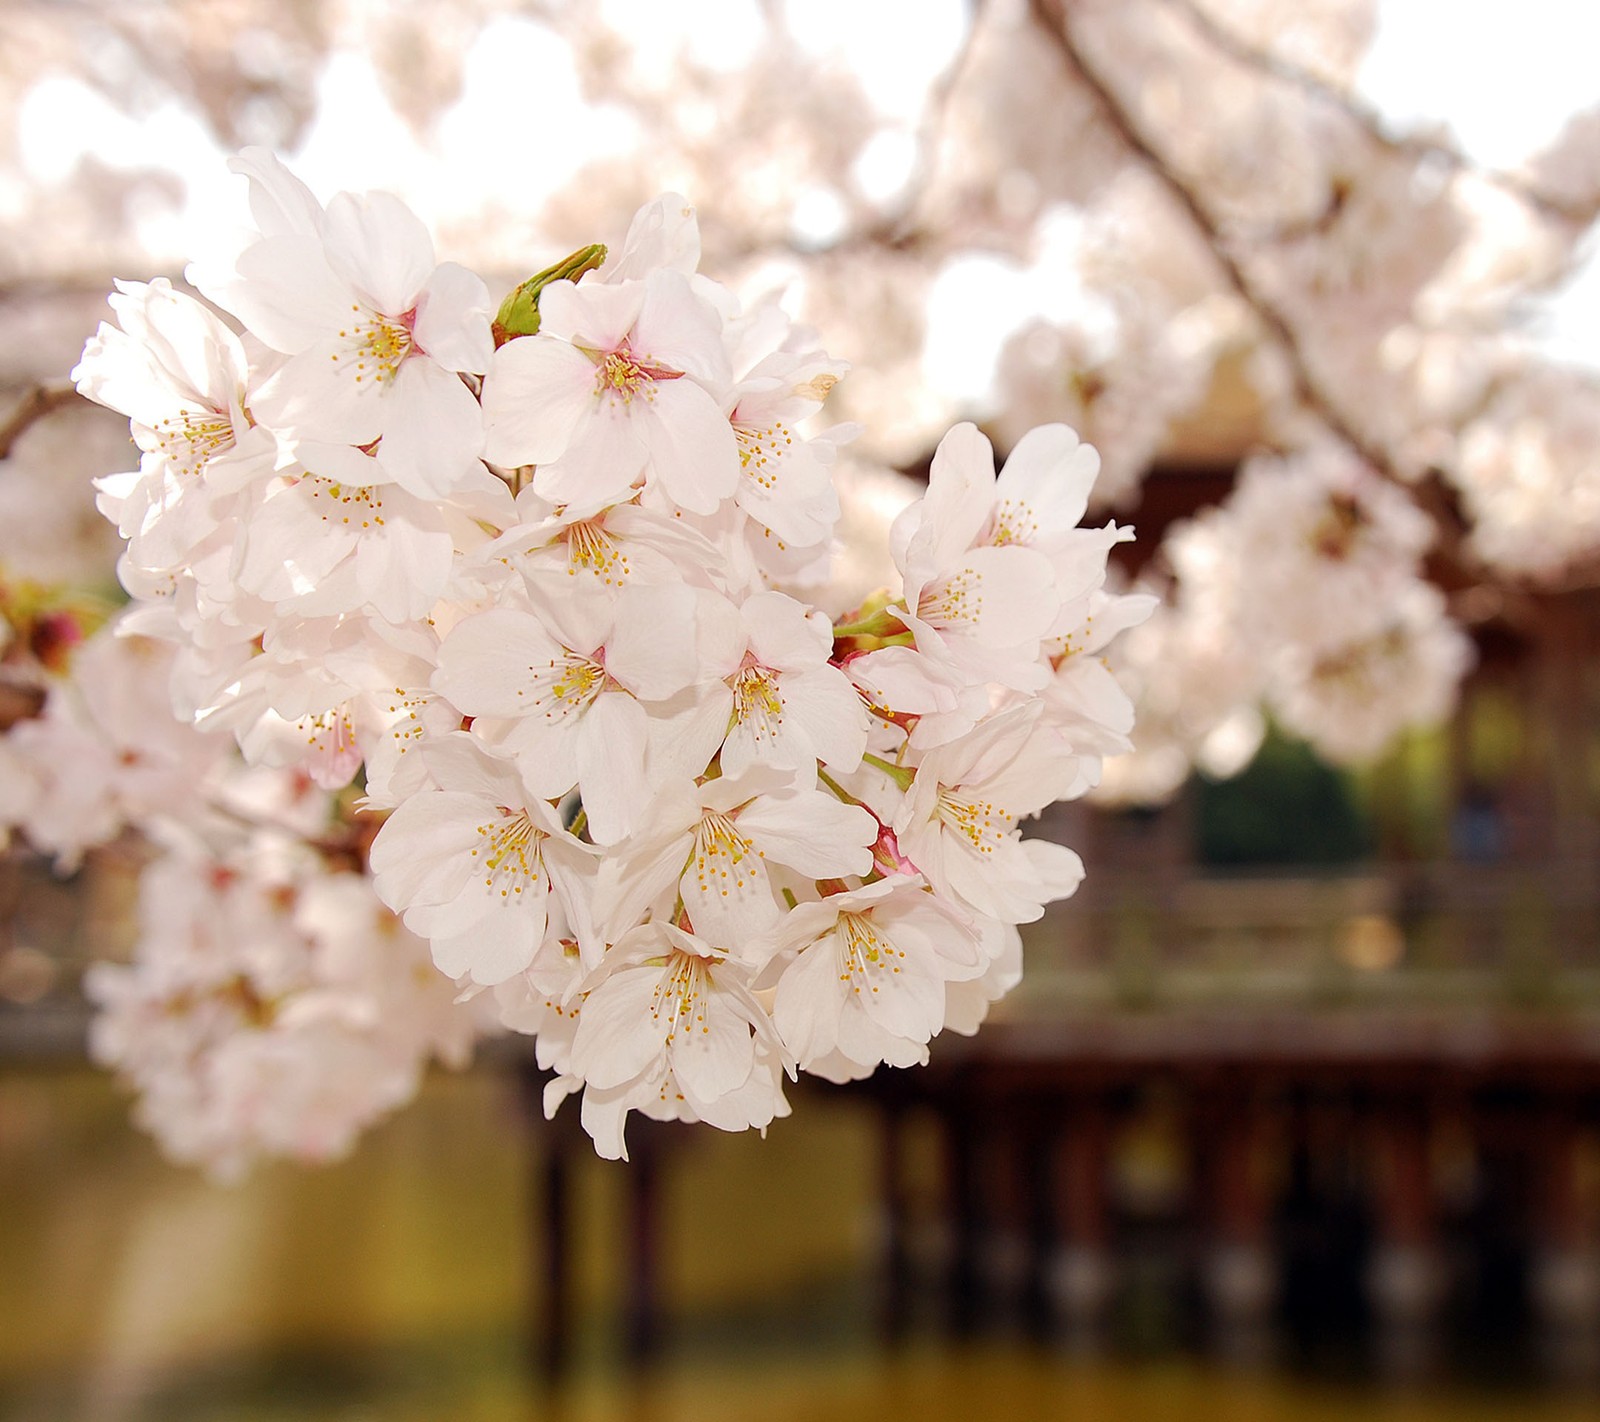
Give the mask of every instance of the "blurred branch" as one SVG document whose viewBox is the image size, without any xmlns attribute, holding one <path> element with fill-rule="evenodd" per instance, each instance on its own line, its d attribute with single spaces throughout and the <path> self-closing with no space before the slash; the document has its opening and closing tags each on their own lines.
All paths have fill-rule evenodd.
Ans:
<svg viewBox="0 0 1600 1422">
<path fill-rule="evenodd" d="M 1295 398 L 1340 442 L 1378 474 L 1402 488 L 1429 515 L 1437 533 L 1431 559 L 1463 584 L 1493 583 L 1503 595 L 1502 607 L 1507 619 L 1525 626 L 1540 619 L 1531 591 L 1487 569 L 1468 546 L 1469 525 L 1456 492 L 1443 477 L 1432 474 L 1420 483 L 1401 477 L 1386 450 L 1359 431 L 1313 372 L 1293 324 L 1253 279 L 1193 184 L 1170 165 L 1109 81 L 1085 52 L 1067 16 L 1073 0 L 1029 0 L 1030 14 L 1057 50 L 1071 75 L 1094 97 L 1107 123 L 1184 212 L 1213 255 L 1230 289 L 1247 305 L 1287 364 Z"/>
<path fill-rule="evenodd" d="M 1472 174 L 1516 196 L 1550 218 L 1585 227 L 1597 217 L 1595 207 L 1568 201 L 1517 175 L 1481 165 L 1452 144 L 1441 139 L 1391 134 L 1381 111 L 1358 96 L 1318 74 L 1250 43 L 1203 9 L 1195 0 L 1156 0 L 1185 19 L 1192 29 L 1215 49 L 1239 64 L 1341 110 L 1377 145 L 1402 157 L 1439 159 L 1456 171 Z"/>
<path fill-rule="evenodd" d="M 1315 376 L 1307 361 L 1298 336 L 1283 313 L 1256 284 L 1232 250 L 1227 237 L 1190 182 L 1178 174 L 1140 127 L 1127 105 L 1095 67 L 1080 44 L 1067 18 L 1068 0 L 1029 0 L 1029 8 L 1040 28 L 1053 43 L 1073 77 L 1094 97 L 1109 125 L 1184 212 L 1208 246 L 1233 292 L 1249 307 L 1286 360 L 1296 396 L 1345 445 L 1375 469 L 1395 478 L 1389 455 L 1357 430 Z"/>
<path fill-rule="evenodd" d="M 39 384 L 29 390 L 12 412 L 0 424 L 0 460 L 9 458 L 16 442 L 29 427 L 60 409 L 81 399 L 76 389 L 71 384 Z"/>
</svg>

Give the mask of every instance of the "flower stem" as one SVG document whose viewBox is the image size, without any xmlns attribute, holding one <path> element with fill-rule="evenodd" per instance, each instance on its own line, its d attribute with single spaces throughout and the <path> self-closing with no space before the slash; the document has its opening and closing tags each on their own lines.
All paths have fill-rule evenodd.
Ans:
<svg viewBox="0 0 1600 1422">
<path fill-rule="evenodd" d="M 850 804 L 860 804 L 859 799 L 848 792 L 819 764 L 817 768 L 817 777 L 839 800 Z"/>
<path fill-rule="evenodd" d="M 863 755 L 863 762 L 871 765 L 889 777 L 903 791 L 909 790 L 915 779 L 915 771 L 908 767 L 896 765 L 873 754 L 868 753 Z"/>
</svg>

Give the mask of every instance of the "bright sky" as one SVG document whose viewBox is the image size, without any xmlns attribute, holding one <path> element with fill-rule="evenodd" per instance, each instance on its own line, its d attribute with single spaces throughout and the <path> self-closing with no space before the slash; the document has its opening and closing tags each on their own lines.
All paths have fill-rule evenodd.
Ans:
<svg viewBox="0 0 1600 1422">
<path fill-rule="evenodd" d="M 1511 166 L 1554 135 L 1570 113 L 1600 101 L 1600 4 L 1581 0 L 1381 0 L 1379 33 L 1359 86 L 1401 125 L 1444 119 L 1467 150 L 1488 165 Z M 485 27 L 467 57 L 464 98 L 441 118 L 429 147 L 422 148 L 385 101 L 365 56 L 347 51 L 334 56 L 319 85 L 320 111 L 292 165 L 316 192 L 379 186 L 399 191 L 434 225 L 477 207 L 481 194 L 506 181 L 506 147 L 481 142 L 482 133 L 549 132 L 566 126 L 581 102 L 560 41 L 536 21 L 503 16 Z M 241 206 L 235 184 L 218 181 L 222 156 L 197 118 L 173 105 L 137 123 L 73 79 L 47 76 L 23 103 L 18 132 L 27 177 L 41 184 L 61 179 L 88 153 L 113 166 L 144 166 L 159 152 L 182 177 L 190 194 L 182 209 L 151 211 L 140 226 L 148 247 L 171 258 L 205 248 L 218 227 L 233 223 Z M 865 5 L 858 0 L 785 0 L 785 18 L 799 43 L 819 54 L 835 51 L 860 74 L 888 123 L 857 169 L 861 179 L 890 191 L 908 172 L 911 133 L 926 85 L 956 51 L 965 24 L 966 0 L 919 0 L 916 25 L 906 27 L 900 7 Z M 953 263 L 935 288 L 927 366 L 930 384 L 956 398 L 982 398 L 1003 337 L 1032 314 L 1057 315 L 1077 297 L 1060 282 L 1061 251 L 1073 241 L 1070 221 L 1047 232 L 1040 260 L 1029 269 L 979 256 Z M 660 0 L 602 0 L 607 18 L 642 40 L 640 51 L 665 69 L 682 50 L 707 67 L 730 69 L 746 62 L 759 36 L 753 0 L 697 0 L 693 24 Z M 585 121 L 581 143 L 537 146 L 514 177 L 529 202 L 565 181 L 587 154 L 628 149 L 644 140 L 623 111 L 601 107 Z M 1592 267 L 1554 310 L 1547 341 L 1564 355 L 1600 365 L 1600 265 Z M 840 217 L 836 199 L 820 190 L 796 193 L 796 231 L 823 240 Z M 25 190 L 0 191 L 0 208 L 27 202 Z"/>
</svg>

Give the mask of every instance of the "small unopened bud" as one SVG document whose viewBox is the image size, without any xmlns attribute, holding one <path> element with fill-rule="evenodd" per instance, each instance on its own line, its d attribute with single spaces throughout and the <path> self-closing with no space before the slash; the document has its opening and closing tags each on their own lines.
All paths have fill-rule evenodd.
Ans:
<svg viewBox="0 0 1600 1422">
<path fill-rule="evenodd" d="M 505 298 L 492 325 L 492 334 L 497 348 L 516 338 L 537 333 L 540 327 L 539 297 L 545 286 L 557 280 L 578 281 L 584 274 L 597 268 L 606 260 L 607 246 L 598 243 L 586 246 L 524 281 Z"/>
</svg>

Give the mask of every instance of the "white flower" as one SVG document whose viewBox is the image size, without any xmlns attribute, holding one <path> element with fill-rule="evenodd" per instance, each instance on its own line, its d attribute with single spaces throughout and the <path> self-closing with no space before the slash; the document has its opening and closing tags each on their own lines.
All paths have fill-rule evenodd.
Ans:
<svg viewBox="0 0 1600 1422">
<path fill-rule="evenodd" d="M 84 396 L 129 415 L 135 440 L 144 454 L 138 476 L 118 480 L 116 516 L 120 531 L 131 541 L 132 555 L 142 566 L 160 570 L 178 567 L 219 527 L 228 495 L 257 478 L 270 476 L 277 450 L 270 433 L 255 426 L 245 404 L 251 377 L 246 355 L 238 338 L 210 311 L 190 297 L 174 291 L 166 278 L 147 284 L 119 281 L 110 302 L 121 328 L 103 322 L 72 375 Z"/>
<path fill-rule="evenodd" d="M 920 876 L 898 876 L 797 906 L 750 950 L 752 958 L 784 965 L 776 978 L 774 1018 L 782 1039 L 804 1069 L 837 1076 L 827 1068 L 836 1055 L 860 1068 L 885 1063 L 900 1066 L 927 1061 L 926 1043 L 945 1025 L 946 983 L 978 976 L 986 967 L 975 926 L 950 902 L 928 892 Z M 769 967 L 760 980 L 772 980 L 774 973 Z"/>
<path fill-rule="evenodd" d="M 974 426 L 964 423 L 953 428 L 939 444 L 931 468 L 928 494 L 897 518 L 891 538 L 904 583 L 904 621 L 915 637 L 917 648 L 964 686 L 994 682 L 1020 690 L 1038 690 L 1049 678 L 1039 659 L 1040 642 L 1050 631 L 1061 606 L 1052 562 L 1042 553 L 1025 545 L 978 545 L 988 518 L 994 476 L 992 447 Z"/>
<path fill-rule="evenodd" d="M 701 678 L 701 621 L 717 617 L 717 595 L 679 586 L 625 588 L 613 604 L 568 600 L 556 607 L 499 607 L 460 622 L 441 645 L 435 687 L 467 715 L 489 719 L 473 728 L 514 754 L 533 793 L 553 800 L 577 786 L 583 797 L 591 832 L 598 843 L 611 844 L 628 834 L 659 780 L 647 766 L 650 715 L 644 703 L 666 701 Z"/>
<path fill-rule="evenodd" d="M 1041 718 L 1041 705 L 1034 700 L 992 717 L 959 740 L 929 752 L 917 765 L 915 779 L 892 823 L 901 850 L 936 889 L 979 912 L 1013 923 L 1036 921 L 1047 902 L 1070 895 L 1084 876 L 1081 861 L 1069 848 L 1041 840 L 1022 840 L 1016 829 L 1017 820 L 1074 791 L 1081 793 L 1081 767 Z"/>
<path fill-rule="evenodd" d="M 663 894 L 675 893 L 697 935 L 718 946 L 734 948 L 770 927 L 782 914 L 772 876 L 773 866 L 784 866 L 803 882 L 866 874 L 872 868 L 872 848 L 881 827 L 868 811 L 807 786 L 790 783 L 789 776 L 766 767 L 704 781 L 694 793 L 686 789 L 660 796 L 636 834 L 608 864 L 595 900 L 597 917 L 604 917 L 607 938 L 622 936 Z"/>
<path fill-rule="evenodd" d="M 458 373 L 487 371 L 492 350 L 488 291 L 481 279 L 454 263 L 436 264 L 431 239 L 421 221 L 396 197 L 383 193 L 337 194 L 320 215 L 301 206 L 284 230 L 270 232 L 239 255 L 236 279 L 212 286 L 208 294 L 237 315 L 256 336 L 288 358 L 256 396 L 257 417 L 291 435 L 358 446 L 381 440 L 383 463 L 396 482 L 419 497 L 441 498 L 474 474 L 483 439 L 480 410 Z M 257 189 L 272 160 L 258 160 L 246 173 Z"/>
<path fill-rule="evenodd" d="M 780 592 L 755 593 L 740 604 L 739 613 L 748 641 L 733 669 L 723 679 L 727 692 L 718 691 L 712 703 L 728 725 L 720 754 L 724 773 L 735 775 L 758 763 L 811 772 L 819 760 L 847 774 L 856 768 L 867 743 L 868 717 L 849 679 L 831 663 L 832 625 L 822 616 Z"/>
<path fill-rule="evenodd" d="M 540 333 L 510 341 L 496 352 L 482 392 L 489 461 L 503 466 L 537 465 L 532 487 L 545 499 L 588 514 L 624 499 L 640 479 L 654 480 L 677 507 L 706 515 L 734 491 L 740 472 L 735 435 L 714 394 L 730 380 L 717 312 L 694 294 L 686 278 L 677 271 L 657 270 L 644 280 L 615 284 L 554 282 L 540 293 Z"/>
<path fill-rule="evenodd" d="M 375 838 L 370 858 L 377 893 L 418 934 L 430 940 L 435 963 L 449 976 L 492 986 L 527 968 L 544 937 L 549 921 L 547 900 L 553 893 L 583 942 L 589 938 L 585 880 L 591 872 L 591 850 L 565 831 L 550 804 L 527 794 L 513 765 L 488 757 L 465 735 L 430 746 L 422 752 L 439 789 L 420 790 L 392 813 Z"/>
<path fill-rule="evenodd" d="M 242 587 L 276 606 L 279 612 L 316 616 L 370 609 L 394 624 L 425 619 L 442 594 L 452 566 L 454 544 L 438 506 L 389 484 L 380 460 L 352 447 L 301 442 L 297 449 L 298 467 L 290 469 L 262 505 L 243 520 L 238 536 L 238 580 Z"/>
<path fill-rule="evenodd" d="M 622 1126 L 629 1109 L 676 1118 L 705 1120 L 726 1130 L 763 1126 L 784 1110 L 781 1088 L 781 1053 L 769 1017 L 748 988 L 749 970 L 702 940 L 659 921 L 643 927 L 611 948 L 598 980 L 583 1003 L 572 1051 L 572 1070 L 587 1083 L 583 1117 L 602 1155 L 625 1157 Z"/>
</svg>

